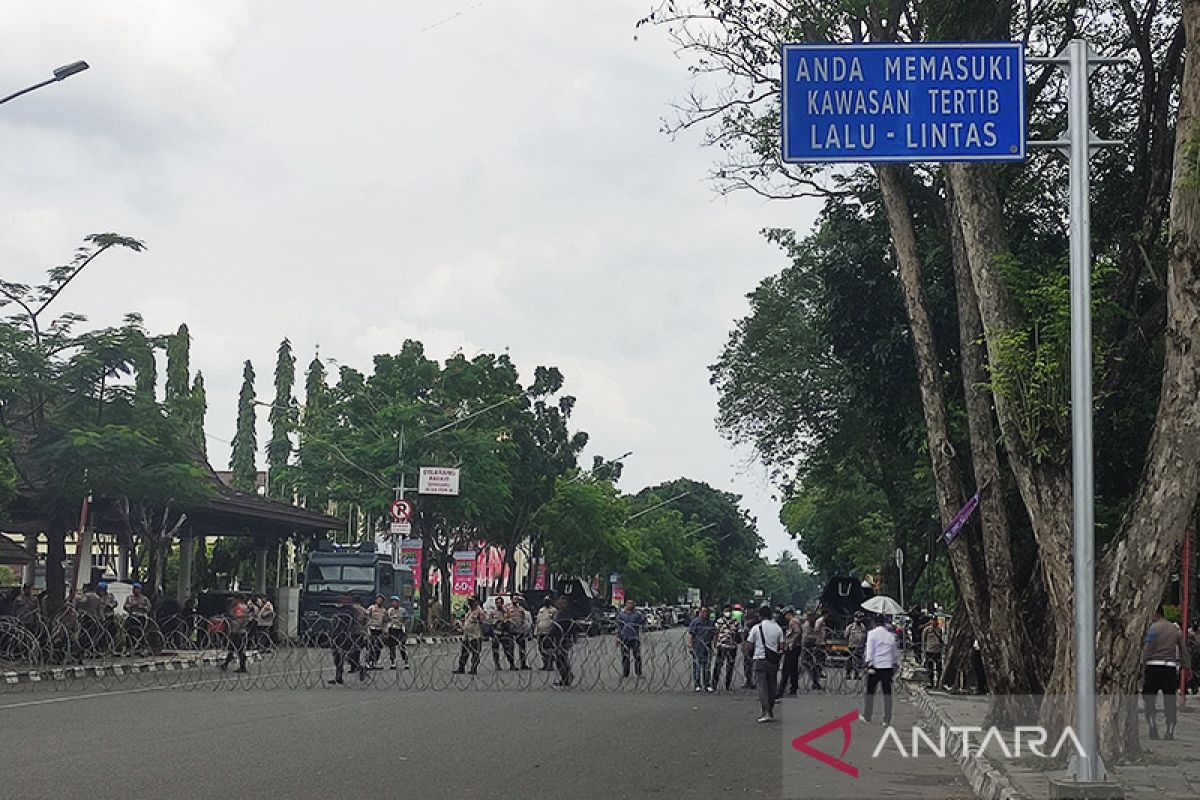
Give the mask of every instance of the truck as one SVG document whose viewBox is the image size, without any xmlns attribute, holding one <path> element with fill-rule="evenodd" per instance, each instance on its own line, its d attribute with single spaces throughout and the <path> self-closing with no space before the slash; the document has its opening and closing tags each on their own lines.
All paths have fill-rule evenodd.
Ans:
<svg viewBox="0 0 1200 800">
<path fill-rule="evenodd" d="M 353 546 L 341 546 L 322 540 L 309 556 L 303 575 L 299 614 L 299 634 L 302 640 L 314 644 L 322 644 L 327 636 L 334 612 L 343 597 L 348 596 L 355 602 L 365 606 L 371 605 L 378 594 L 390 602 L 392 596 L 400 596 L 401 603 L 412 618 L 415 589 L 414 575 L 411 567 L 393 564 L 391 557 L 377 552 L 375 545 L 369 542 Z"/>
</svg>

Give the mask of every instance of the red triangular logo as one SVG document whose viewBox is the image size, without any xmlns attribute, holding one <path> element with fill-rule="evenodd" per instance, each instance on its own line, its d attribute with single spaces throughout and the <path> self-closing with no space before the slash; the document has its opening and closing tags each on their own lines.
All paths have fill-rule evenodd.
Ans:
<svg viewBox="0 0 1200 800">
<path fill-rule="evenodd" d="M 843 716 L 809 731 L 796 738 L 792 741 L 792 748 L 857 779 L 859 772 L 857 768 L 841 760 L 848 750 L 851 742 L 852 726 L 858 717 L 858 710 L 850 712 Z M 825 735 L 830 732 L 840 728 L 843 732 L 843 748 L 838 758 L 811 747 L 808 743 Z"/>
</svg>

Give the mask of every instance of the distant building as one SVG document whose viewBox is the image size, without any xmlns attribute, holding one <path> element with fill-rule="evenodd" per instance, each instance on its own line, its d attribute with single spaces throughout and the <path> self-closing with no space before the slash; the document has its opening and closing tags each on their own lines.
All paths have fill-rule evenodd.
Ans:
<svg viewBox="0 0 1200 800">
<path fill-rule="evenodd" d="M 256 495 L 265 496 L 267 487 L 267 471 L 259 471 L 256 473 L 255 486 Z M 226 470 L 219 470 L 215 473 L 219 479 L 224 485 L 232 487 L 233 472 Z"/>
</svg>

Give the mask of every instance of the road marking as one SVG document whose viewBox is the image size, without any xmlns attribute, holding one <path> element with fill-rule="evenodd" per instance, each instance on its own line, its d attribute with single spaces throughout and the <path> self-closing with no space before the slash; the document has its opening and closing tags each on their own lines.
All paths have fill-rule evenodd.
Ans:
<svg viewBox="0 0 1200 800">
<path fill-rule="evenodd" d="M 41 699 L 0 705 L 0 711 L 28 707 L 68 702 L 73 701 L 134 694 L 163 690 L 193 687 L 209 684 L 230 682 L 228 678 L 222 677 L 187 684 L 186 687 L 175 685 L 163 685 L 93 693 Z M 270 673 L 263 674 L 256 677 L 282 677 L 287 675 L 306 674 L 309 670 L 299 670 L 291 672 Z"/>
</svg>

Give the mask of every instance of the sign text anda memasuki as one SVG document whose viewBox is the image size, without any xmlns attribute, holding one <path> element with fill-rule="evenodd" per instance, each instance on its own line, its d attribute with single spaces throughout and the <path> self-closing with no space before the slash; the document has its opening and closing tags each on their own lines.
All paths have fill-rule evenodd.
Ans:
<svg viewBox="0 0 1200 800">
<path fill-rule="evenodd" d="M 880 45 L 785 44 L 782 49 L 782 109 L 783 159 L 788 163 L 851 162 L 1023 161 L 1026 155 L 1024 53 L 1022 44 L 1006 43 L 939 43 Z"/>
</svg>

